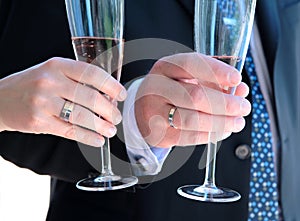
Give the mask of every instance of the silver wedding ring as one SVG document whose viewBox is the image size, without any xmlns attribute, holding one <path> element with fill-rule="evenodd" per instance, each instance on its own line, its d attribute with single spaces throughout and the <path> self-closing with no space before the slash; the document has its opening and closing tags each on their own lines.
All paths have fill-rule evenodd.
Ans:
<svg viewBox="0 0 300 221">
<path fill-rule="evenodd" d="M 69 101 L 65 101 L 65 102 L 60 114 L 60 118 L 67 122 L 69 122 L 69 119 L 74 107 L 74 103 Z"/>
<path fill-rule="evenodd" d="M 171 108 L 168 115 L 168 119 L 170 127 L 177 129 L 177 128 L 174 124 L 173 119 L 174 121 L 174 115 L 177 109 L 178 108 L 174 106 L 174 107 Z"/>
</svg>

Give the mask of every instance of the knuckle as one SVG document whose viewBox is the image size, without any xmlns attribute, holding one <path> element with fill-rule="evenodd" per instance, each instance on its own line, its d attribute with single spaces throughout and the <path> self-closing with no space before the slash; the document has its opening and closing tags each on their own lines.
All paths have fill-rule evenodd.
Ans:
<svg viewBox="0 0 300 221">
<path fill-rule="evenodd" d="M 88 64 L 87 70 L 83 72 L 83 77 L 87 79 L 90 82 L 94 82 L 96 80 L 96 76 L 99 71 L 99 68 L 96 66 Z"/>
<path fill-rule="evenodd" d="M 66 130 L 64 134 L 65 137 L 71 139 L 75 139 L 76 137 L 76 128 L 72 125 L 70 125 Z"/>
<path fill-rule="evenodd" d="M 62 58 L 57 57 L 53 57 L 44 62 L 44 66 L 48 68 L 57 68 L 58 65 L 62 62 Z"/>
<path fill-rule="evenodd" d="M 35 95 L 31 96 L 27 99 L 28 104 L 28 108 L 29 106 L 32 112 L 33 113 L 37 113 L 37 110 L 40 110 L 45 109 L 45 108 L 47 104 L 47 100 L 40 95 L 38 94 L 33 94 Z"/>
<path fill-rule="evenodd" d="M 189 59 L 184 59 L 179 63 L 175 65 L 177 66 L 188 73 L 192 76 L 194 76 L 193 71 L 192 73 L 191 62 Z"/>
<path fill-rule="evenodd" d="M 177 66 L 174 61 L 172 61 L 170 60 L 170 56 L 166 56 L 168 57 L 164 57 L 155 62 L 151 69 L 150 73 L 158 74 L 167 72 L 173 69 L 175 65 L 176 66 Z"/>
<path fill-rule="evenodd" d="M 202 87 L 193 86 L 190 91 L 188 95 L 189 97 L 185 99 L 189 99 L 192 103 L 192 105 L 193 103 L 196 109 L 200 105 L 196 105 L 202 103 L 205 98 L 205 94 L 203 89 L 202 88 Z"/>
<path fill-rule="evenodd" d="M 90 90 L 88 90 L 86 97 L 87 101 L 88 101 L 93 104 L 96 104 L 96 101 L 99 100 L 99 96 L 100 96 L 99 92 L 95 91 L 97 90 L 92 89 Z"/>
<path fill-rule="evenodd" d="M 76 136 L 80 139 L 81 142 L 86 143 L 91 143 L 92 138 L 91 140 L 91 134 L 89 133 L 83 133 L 80 137 Z"/>
<path fill-rule="evenodd" d="M 216 77 L 218 75 L 224 74 L 224 67 L 223 63 L 217 62 L 218 65 L 213 66 L 213 68 L 212 72 L 213 70 L 212 74 Z"/>
<path fill-rule="evenodd" d="M 101 76 L 103 75 L 105 76 L 109 76 L 109 74 L 103 69 L 102 68 L 92 64 L 85 64 L 87 65 L 87 69 L 84 73 L 86 78 L 88 78 L 90 80 L 96 80 L 96 79 L 98 80 L 100 75 Z M 101 79 L 103 78 L 99 78 Z"/>
<path fill-rule="evenodd" d="M 49 87 L 49 86 L 53 85 L 54 81 L 53 83 L 53 78 L 50 73 L 46 72 L 41 72 L 38 78 L 36 78 L 34 82 L 34 86 L 37 91 L 43 90 Z"/>
<path fill-rule="evenodd" d="M 99 90 L 104 90 L 102 89 L 106 88 L 106 90 L 113 88 L 115 89 L 107 91 L 107 93 L 111 93 L 108 95 L 112 95 L 113 92 L 114 94 L 114 90 L 117 89 L 117 83 L 115 84 L 112 83 L 114 82 L 112 77 L 111 76 L 107 74 L 103 74 L 103 77 L 102 75 L 100 79 L 102 80 L 99 83 Z M 111 87 L 106 86 L 109 85 L 110 82 L 112 84 Z"/>
<path fill-rule="evenodd" d="M 225 102 L 225 112 L 228 113 L 234 113 L 235 109 L 231 103 L 232 102 Z"/>
<path fill-rule="evenodd" d="M 161 70 L 166 63 L 167 62 L 161 59 L 157 61 L 156 61 L 153 66 L 152 69 L 153 70 L 157 71 Z"/>
</svg>

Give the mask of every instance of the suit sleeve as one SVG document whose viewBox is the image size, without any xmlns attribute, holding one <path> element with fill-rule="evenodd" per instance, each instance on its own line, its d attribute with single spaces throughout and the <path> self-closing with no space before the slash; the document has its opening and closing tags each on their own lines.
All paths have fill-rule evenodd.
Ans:
<svg viewBox="0 0 300 221">
<path fill-rule="evenodd" d="M 70 182 L 75 182 L 82 178 L 86 177 L 88 174 L 96 171 L 86 160 L 82 154 L 76 142 L 49 135 L 40 135 L 26 134 L 14 132 L 4 132 L 0 134 L 0 155 L 5 159 L 15 164 L 20 167 L 27 168 L 39 174 L 47 175 Z M 93 152 L 98 151 L 96 148 L 88 147 L 84 147 L 89 149 Z"/>
</svg>

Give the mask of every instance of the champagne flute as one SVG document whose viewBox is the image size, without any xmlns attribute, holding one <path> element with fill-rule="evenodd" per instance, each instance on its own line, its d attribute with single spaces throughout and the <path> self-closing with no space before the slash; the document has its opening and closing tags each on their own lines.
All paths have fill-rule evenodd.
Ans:
<svg viewBox="0 0 300 221">
<path fill-rule="evenodd" d="M 254 18 L 256 0 L 195 0 L 194 35 L 195 48 L 197 52 L 209 55 L 234 67 L 241 72 L 243 67 L 250 39 Z M 239 200 L 241 196 L 238 192 L 229 189 L 215 186 L 215 173 L 216 155 L 218 147 L 217 137 L 219 132 L 209 133 L 209 142 L 207 147 L 206 166 L 206 171 L 203 185 L 188 185 L 178 188 L 177 192 L 182 196 L 194 200 L 210 202 L 233 202 Z M 235 88 L 224 88 L 228 93 L 235 94 Z"/>
<path fill-rule="evenodd" d="M 123 54 L 123 40 L 124 6 L 124 0 L 65 0 L 69 24 L 72 37 L 72 42 L 75 54 L 77 60 L 83 61 L 100 67 L 109 73 L 119 81 L 120 79 Z M 101 149 L 101 164 L 102 168 L 99 176 L 84 179 L 78 182 L 76 186 L 78 189 L 90 191 L 100 191 L 113 190 L 125 188 L 135 185 L 139 180 L 133 176 L 125 176 L 115 175 L 112 170 L 110 152 L 110 146 L 109 139 L 105 137 L 105 143 Z"/>
</svg>

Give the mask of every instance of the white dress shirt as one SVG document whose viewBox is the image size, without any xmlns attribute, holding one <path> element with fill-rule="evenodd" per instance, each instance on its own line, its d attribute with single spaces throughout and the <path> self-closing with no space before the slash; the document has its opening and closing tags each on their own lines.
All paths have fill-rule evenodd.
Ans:
<svg viewBox="0 0 300 221">
<path fill-rule="evenodd" d="M 149 175 L 154 175 L 160 172 L 163 164 L 165 160 L 172 148 L 166 148 L 152 147 L 148 145 L 142 136 L 138 128 L 137 123 L 135 117 L 135 112 L 134 107 L 136 94 L 139 87 L 143 79 L 144 78 L 136 80 L 132 83 L 128 89 L 128 97 L 124 103 L 123 114 L 123 125 L 124 135 L 127 151 L 130 161 L 132 165 L 133 171 L 136 176 Z"/>
</svg>

